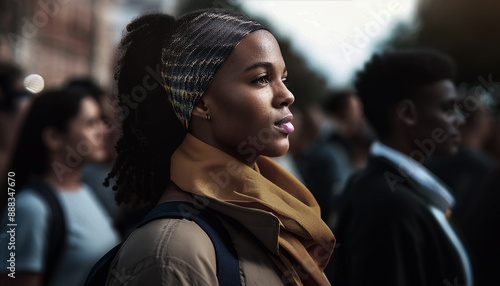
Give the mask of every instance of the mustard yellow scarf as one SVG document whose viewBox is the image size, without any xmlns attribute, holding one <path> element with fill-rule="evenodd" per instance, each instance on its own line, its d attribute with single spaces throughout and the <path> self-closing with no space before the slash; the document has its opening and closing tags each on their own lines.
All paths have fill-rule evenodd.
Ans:
<svg viewBox="0 0 500 286">
<path fill-rule="evenodd" d="M 184 191 L 198 195 L 202 195 L 211 197 L 240 206 L 264 210 L 273 213 L 280 221 L 280 229 L 278 241 L 280 246 L 279 259 L 273 257 L 274 262 L 295 285 L 330 285 L 322 273 L 334 249 L 335 238 L 327 225 L 321 220 L 319 206 L 314 198 L 304 185 L 289 173 L 268 158 L 261 156 L 257 159 L 255 169 L 251 168 L 224 152 L 201 141 L 188 133 L 182 144 L 172 155 L 171 180 Z"/>
</svg>

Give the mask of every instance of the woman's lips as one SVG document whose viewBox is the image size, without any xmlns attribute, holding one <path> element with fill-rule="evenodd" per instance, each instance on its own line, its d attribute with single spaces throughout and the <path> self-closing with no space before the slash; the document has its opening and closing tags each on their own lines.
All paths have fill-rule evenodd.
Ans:
<svg viewBox="0 0 500 286">
<path fill-rule="evenodd" d="M 294 131 L 294 127 L 292 123 L 290 122 L 286 123 L 285 123 L 282 125 L 284 129 L 286 129 L 288 133 L 293 133 Z"/>
<path fill-rule="evenodd" d="M 289 114 L 282 119 L 274 123 L 274 126 L 280 130 L 281 132 L 289 134 L 294 132 L 294 127 L 292 123 L 291 122 L 293 119 L 293 115 L 291 114 Z"/>
</svg>

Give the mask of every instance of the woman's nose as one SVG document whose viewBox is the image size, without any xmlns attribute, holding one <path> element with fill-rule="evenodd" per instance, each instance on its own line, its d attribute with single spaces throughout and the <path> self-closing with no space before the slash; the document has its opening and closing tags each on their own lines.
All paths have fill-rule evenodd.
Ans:
<svg viewBox="0 0 500 286">
<path fill-rule="evenodd" d="M 280 83 L 278 87 L 276 88 L 274 97 L 275 105 L 275 106 L 279 107 L 284 106 L 290 106 L 294 101 L 294 96 L 288 89 L 284 82 Z"/>
</svg>

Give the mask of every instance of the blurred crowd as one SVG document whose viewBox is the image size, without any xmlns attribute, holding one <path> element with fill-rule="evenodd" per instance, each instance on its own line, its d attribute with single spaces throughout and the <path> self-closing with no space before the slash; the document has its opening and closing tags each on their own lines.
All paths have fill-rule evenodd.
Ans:
<svg viewBox="0 0 500 286">
<path fill-rule="evenodd" d="M 331 91 L 323 103 L 302 107 L 291 106 L 294 116 L 295 132 L 290 135 L 290 150 L 285 156 L 274 159 L 302 181 L 316 197 L 321 206 L 323 219 L 333 228 L 335 222 L 335 207 L 338 202 L 336 198 L 341 195 L 344 185 L 352 173 L 365 167 L 369 154 L 369 146 L 377 138 L 363 114 L 363 104 L 353 90 Z M 425 162 L 425 166 L 443 181 L 458 200 L 455 215 L 460 217 L 464 215 L 464 208 L 470 204 L 471 196 L 491 177 L 500 159 L 500 122 L 497 115 L 492 108 L 487 106 L 487 97 L 474 94 L 478 87 L 469 87 L 467 93 L 460 94 L 460 105 L 466 121 L 460 128 L 461 142 L 458 153 L 452 157 L 437 156 L 432 154 Z"/>
<path fill-rule="evenodd" d="M 70 78 L 61 86 L 45 90 L 40 94 L 30 94 L 22 83 L 26 75 L 16 64 L 4 62 L 0 64 L 0 176 L 4 179 L 12 169 L 22 170 L 15 174 L 18 185 L 32 183 L 22 172 L 40 175 L 68 192 L 85 192 L 85 209 L 78 213 L 79 200 L 67 199 L 63 208 L 73 209 L 75 217 L 67 218 L 75 224 L 75 228 L 65 231 L 76 239 L 71 242 L 83 244 L 63 259 L 73 260 L 68 269 L 57 271 L 52 275 L 67 276 L 76 268 L 84 269 L 68 279 L 82 279 L 96 260 L 111 246 L 117 243 L 151 206 L 144 206 L 140 209 L 116 205 L 112 187 L 102 185 L 116 157 L 115 145 L 120 135 L 121 112 L 114 101 L 109 88 L 100 87 L 90 77 Z M 429 158 L 422 164 L 433 173 L 454 198 L 455 202 L 450 210 L 452 224 L 469 255 L 470 262 L 478 285 L 498 285 L 500 279 L 492 275 L 500 265 L 499 259 L 491 253 L 498 253 L 498 218 L 500 174 L 500 120 L 487 103 L 487 98 L 478 94 L 478 87 L 468 87 L 459 97 L 458 102 L 464 122 L 460 127 L 460 145 L 455 155 L 450 157 L 437 156 L 432 148 L 423 142 L 422 150 Z M 349 181 L 366 167 L 372 155 L 370 147 L 378 138 L 364 112 L 364 103 L 355 89 L 330 91 L 322 102 L 305 106 L 291 106 L 295 130 L 290 136 L 290 148 L 286 156 L 274 159 L 306 185 L 320 205 L 322 217 L 337 237 L 338 244 L 333 258 L 349 237 L 344 236 L 340 221 L 347 216 L 344 210 L 344 192 Z M 42 258 L 36 257 L 26 265 L 18 260 L 18 267 L 28 272 L 36 272 L 44 269 Z M 335 281 L 336 267 L 333 261 L 326 271 L 331 281 Z M 5 261 L 9 258 L 2 244 L 1 255 L 3 274 Z M 8 201 L 8 192 L 2 189 L 1 204 L 6 205 Z M 48 176 L 49 170 L 57 170 L 61 178 Z M 96 236 L 81 239 L 79 230 Z M 25 134 L 36 131 L 37 141 Z M 30 148 L 46 155 L 30 155 Z M 7 216 L 2 211 L 2 227 Z M 65 97 L 73 96 L 75 102 L 68 101 Z M 74 111 L 63 103 L 75 105 Z M 24 242 L 19 234 L 18 245 Z M 84 251 L 87 255 L 78 261 Z M 53 163 L 58 162 L 65 166 L 58 166 Z M 22 206 L 18 206 L 18 216 Z M 450 286 L 454 280 L 450 276 Z"/>
<path fill-rule="evenodd" d="M 337 246 L 325 274 L 337 285 L 435 285 L 430 277 L 448 273 L 449 278 L 438 281 L 449 285 L 497 285 L 500 281 L 494 269 L 500 267 L 498 243 L 500 216 L 499 176 L 500 122 L 492 107 L 489 95 L 479 86 L 462 85 L 460 89 L 450 86 L 448 95 L 458 94 L 452 103 L 440 103 L 435 110 L 433 101 L 447 93 L 435 91 L 432 99 L 421 99 L 423 108 L 418 112 L 418 105 L 412 105 L 412 111 L 403 109 L 406 99 L 415 102 L 434 92 L 430 90 L 420 91 L 422 87 L 440 83 L 442 79 L 453 79 L 453 64 L 427 53 L 416 51 L 415 55 L 395 52 L 380 56 L 375 55 L 358 76 L 357 90 L 331 92 L 323 104 L 293 109 L 296 131 L 290 137 L 291 146 L 288 155 L 275 159 L 302 180 L 320 203 L 322 219 L 330 226 L 337 238 Z M 444 116 L 457 129 L 452 140 L 437 140 L 434 132 L 450 129 L 440 122 Z M 453 152 L 440 150 L 449 141 L 453 141 L 457 146 Z M 442 205 L 442 220 L 439 212 L 427 211 L 437 205 Z M 404 118 L 404 111 L 419 114 L 418 118 Z M 404 192 L 419 193 L 419 198 L 401 196 Z M 450 265 L 461 259 L 463 266 Z M 407 158 L 411 158 L 410 168 L 405 167 Z M 459 275 L 460 267 L 470 274 Z M 449 246 L 458 250 L 447 253 Z M 363 100 L 357 95 L 360 90 L 364 96 Z M 440 221 L 440 227 L 435 227 L 435 220 Z M 420 123 L 412 126 L 413 119 Z M 429 213 L 437 217 L 429 219 Z M 457 251 L 462 258 L 455 257 Z"/>
</svg>

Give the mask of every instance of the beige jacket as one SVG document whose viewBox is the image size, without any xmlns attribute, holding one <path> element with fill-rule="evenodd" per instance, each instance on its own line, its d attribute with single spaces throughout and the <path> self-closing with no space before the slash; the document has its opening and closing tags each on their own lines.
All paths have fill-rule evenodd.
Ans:
<svg viewBox="0 0 500 286">
<path fill-rule="evenodd" d="M 119 251 L 117 259 L 113 265 L 108 284 L 114 286 L 177 285 L 196 286 L 217 285 L 215 251 L 209 236 L 195 223 L 186 219 L 160 219 L 151 222 L 138 229 L 131 234 Z M 232 223 L 222 220 L 230 235 L 238 255 L 241 279 L 242 285 L 286 285 L 286 280 L 268 256 L 278 253 L 278 243 L 279 221 L 277 217 L 270 213 L 260 210 L 245 208 L 211 198 L 198 196 L 198 201 L 236 220 L 239 224 Z"/>
</svg>

